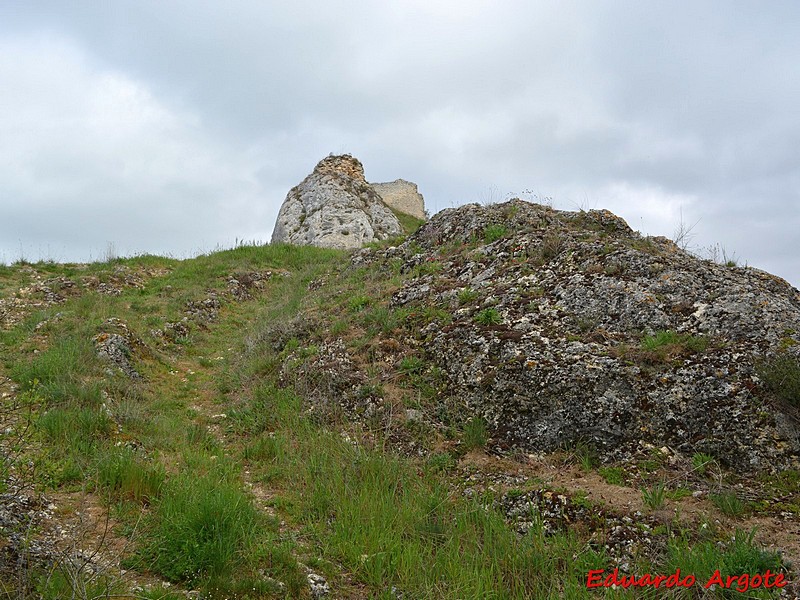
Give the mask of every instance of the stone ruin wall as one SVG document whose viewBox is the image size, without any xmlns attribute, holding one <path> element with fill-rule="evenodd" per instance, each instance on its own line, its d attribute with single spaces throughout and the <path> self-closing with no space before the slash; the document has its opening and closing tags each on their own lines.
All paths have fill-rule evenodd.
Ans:
<svg viewBox="0 0 800 600">
<path fill-rule="evenodd" d="M 399 179 L 392 182 L 380 183 L 369 183 L 381 197 L 385 204 L 394 210 L 408 214 L 423 220 L 428 219 L 425 213 L 424 198 L 418 191 L 417 184 Z"/>
</svg>

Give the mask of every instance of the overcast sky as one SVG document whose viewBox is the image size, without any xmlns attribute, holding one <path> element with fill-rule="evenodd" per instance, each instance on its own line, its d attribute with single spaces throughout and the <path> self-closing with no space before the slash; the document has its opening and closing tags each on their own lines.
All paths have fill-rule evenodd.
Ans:
<svg viewBox="0 0 800 600">
<path fill-rule="evenodd" d="M 800 2 L 680 1 L 386 0 L 365 2 L 315 1 L 68 1 L 0 0 L 0 260 L 86 260 L 145 252 L 187 256 L 242 240 L 268 240 L 284 195 L 330 153 L 351 153 L 363 161 L 369 181 L 410 180 L 417 182 L 431 212 L 469 202 L 499 201 L 512 196 L 550 198 L 557 209 L 609 208 L 643 233 L 672 236 L 680 221 L 694 226 L 695 247 L 718 245 L 727 255 L 800 283 Z"/>
</svg>

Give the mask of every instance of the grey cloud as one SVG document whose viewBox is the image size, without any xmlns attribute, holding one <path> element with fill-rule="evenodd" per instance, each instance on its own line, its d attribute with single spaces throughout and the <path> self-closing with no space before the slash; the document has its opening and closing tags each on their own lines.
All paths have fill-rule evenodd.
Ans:
<svg viewBox="0 0 800 600">
<path fill-rule="evenodd" d="M 87 207 L 85 218 L 92 223 L 91 206 L 116 209 L 146 247 L 192 248 L 196 239 L 224 240 L 245 234 L 267 238 L 283 195 L 329 152 L 353 152 L 364 162 L 369 179 L 415 179 L 432 209 L 532 190 L 566 208 L 585 202 L 613 207 L 638 228 L 670 235 L 680 214 L 698 224 L 698 243 L 729 245 L 751 261 L 800 283 L 800 259 L 795 256 L 800 193 L 797 171 L 800 124 L 798 7 L 797 3 L 585 1 L 556 2 L 295 2 L 138 2 L 34 2 L 0 7 L 0 48 L 13 49 L 16 69 L 0 71 L 13 85 L 0 89 L 0 102 L 17 110 L 19 118 L 0 117 L 0 202 L 17 205 L 19 225 L 0 224 L 2 239 L 33 235 L 19 205 Z M 133 89 L 127 114 L 86 100 L 86 91 L 115 83 Z M 112 222 L 103 223 L 120 240 L 138 238 Z M 180 221 L 191 210 L 190 227 Z"/>
</svg>

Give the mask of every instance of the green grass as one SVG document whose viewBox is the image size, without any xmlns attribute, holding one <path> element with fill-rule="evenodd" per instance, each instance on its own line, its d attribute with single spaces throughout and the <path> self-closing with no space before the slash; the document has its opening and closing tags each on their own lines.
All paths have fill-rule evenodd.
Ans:
<svg viewBox="0 0 800 600">
<path fill-rule="evenodd" d="M 294 435 L 294 454 L 284 456 L 287 488 L 292 490 L 296 515 L 325 547 L 327 556 L 341 563 L 359 580 L 376 590 L 384 590 L 394 585 L 416 598 L 479 598 L 500 594 L 509 598 L 523 598 L 545 593 L 556 580 L 562 589 L 579 590 L 583 575 L 581 570 L 604 559 L 593 552 L 580 551 L 578 561 L 560 560 L 583 546 L 578 539 L 568 534 L 559 534 L 550 538 L 533 535 L 520 539 L 506 524 L 501 514 L 486 510 L 483 504 L 453 497 L 437 474 L 452 463 L 449 457 L 433 458 L 434 470 L 419 472 L 413 464 L 401 458 L 365 450 L 343 441 L 340 436 L 317 430 L 312 434 Z"/>
<path fill-rule="evenodd" d="M 477 313 L 474 318 L 475 322 L 481 325 L 489 326 L 490 325 L 497 325 L 503 322 L 502 316 L 496 308 L 491 307 L 482 310 Z"/>
<path fill-rule="evenodd" d="M 590 444 L 583 441 L 578 441 L 574 446 L 572 452 L 578 463 L 584 471 L 590 471 L 598 466 L 599 462 L 597 450 Z"/>
<path fill-rule="evenodd" d="M 776 396 L 794 406 L 800 406 L 800 359 L 786 352 L 764 361 L 757 365 L 757 373 L 764 382 L 768 389 L 772 391 Z"/>
<path fill-rule="evenodd" d="M 147 525 L 149 537 L 141 550 L 142 564 L 171 581 L 194 582 L 220 576 L 247 563 L 248 550 L 255 545 L 263 522 L 250 500 L 242 491 L 238 481 L 223 469 L 214 469 L 208 475 L 183 474 L 169 479 Z"/>
<path fill-rule="evenodd" d="M 679 334 L 671 330 L 661 330 L 650 336 L 645 336 L 642 342 L 643 350 L 654 351 L 671 346 L 678 346 L 692 352 L 702 352 L 706 350 L 709 344 L 708 339 L 702 336 L 694 336 L 687 334 Z"/>
<path fill-rule="evenodd" d="M 243 452 L 243 458 L 249 461 L 253 461 L 257 463 L 267 463 L 278 462 L 288 450 L 286 441 L 284 436 L 280 434 L 259 437 L 245 445 Z"/>
<path fill-rule="evenodd" d="M 350 310 L 354 312 L 358 312 L 362 311 L 367 308 L 371 304 L 371 299 L 367 296 L 359 295 L 351 298 L 348 303 Z"/>
<path fill-rule="evenodd" d="M 60 563 L 50 570 L 33 573 L 33 588 L 31 596 L 43 600 L 62 600 L 66 598 L 112 598 L 124 594 L 124 588 L 110 577 L 102 574 L 94 573 L 78 560 Z M 12 596 L 7 597 L 22 598 L 26 596 Z M 6 591 L 0 587 L 0 592 Z"/>
<path fill-rule="evenodd" d="M 429 456 L 426 462 L 427 467 L 436 472 L 445 472 L 449 471 L 455 467 L 456 461 L 450 453 L 444 452 L 436 453 Z"/>
<path fill-rule="evenodd" d="M 394 214 L 398 219 L 406 235 L 410 235 L 417 231 L 426 221 L 403 212 L 391 209 Z"/>
<path fill-rule="evenodd" d="M 748 503 L 740 499 L 733 492 L 724 492 L 717 494 L 711 494 L 710 498 L 713 504 L 724 514 L 728 516 L 738 518 L 743 516 L 749 511 L 749 507 Z"/>
<path fill-rule="evenodd" d="M 98 409 L 68 409 L 54 408 L 41 415 L 36 423 L 37 428 L 48 443 L 57 451 L 62 454 L 72 454 L 78 456 L 91 456 L 99 443 L 112 432 L 112 423 L 106 414 Z"/>
<path fill-rule="evenodd" d="M 459 291 L 458 296 L 458 300 L 460 305 L 465 305 L 475 301 L 478 297 L 478 293 L 477 291 L 467 287 Z"/>
<path fill-rule="evenodd" d="M 422 358 L 414 356 L 409 356 L 402 359 L 399 364 L 399 371 L 407 375 L 418 374 L 424 370 L 426 362 Z"/>
<path fill-rule="evenodd" d="M 749 532 L 738 530 L 731 539 L 720 545 L 714 542 L 703 542 L 692 545 L 685 539 L 674 539 L 669 542 L 662 572 L 671 573 L 678 569 L 683 573 L 693 574 L 701 585 L 708 581 L 717 569 L 723 577 L 731 576 L 763 574 L 769 569 L 773 573 L 781 572 L 782 567 L 780 557 L 775 553 L 763 551 L 754 542 L 755 530 Z M 748 598 L 775 598 L 774 591 L 760 590 L 748 590 Z M 734 590 L 719 590 L 719 596 L 726 598 L 740 598 L 742 594 Z"/>
<path fill-rule="evenodd" d="M 671 330 L 660 330 L 651 335 L 647 335 L 642 338 L 639 352 L 634 352 L 634 357 L 641 359 L 646 363 L 668 363 L 679 358 L 704 352 L 709 348 L 710 342 L 706 336 L 695 336 L 688 334 L 680 334 Z"/>
<path fill-rule="evenodd" d="M 711 456 L 707 454 L 701 453 L 695 453 L 692 457 L 692 464 L 693 470 L 702 475 L 706 473 L 707 469 L 715 463 L 715 459 Z"/>
<path fill-rule="evenodd" d="M 667 490 L 665 494 L 667 498 L 673 500 L 678 501 L 684 498 L 692 496 L 692 492 L 689 488 L 679 486 L 675 488 Z"/>
<path fill-rule="evenodd" d="M 619 467 L 599 467 L 598 472 L 605 482 L 609 484 L 621 486 L 625 484 L 625 472 L 623 468 Z"/>
<path fill-rule="evenodd" d="M 508 230 L 504 225 L 500 224 L 495 224 L 487 226 L 485 229 L 483 236 L 486 243 L 491 243 L 506 236 L 508 232 Z"/>
<path fill-rule="evenodd" d="M 115 500 L 122 500 L 147 505 L 159 497 L 166 475 L 164 468 L 160 463 L 145 460 L 134 451 L 125 447 L 112 449 L 100 459 L 97 469 L 98 486 Z"/>
<path fill-rule="evenodd" d="M 361 322 L 367 329 L 370 335 L 374 337 L 379 334 L 389 335 L 403 325 L 401 320 L 403 313 L 383 306 L 371 306 L 369 310 L 363 310 L 363 315 Z M 341 335 L 336 333 L 334 327 L 331 328 L 332 335 Z"/>
<path fill-rule="evenodd" d="M 463 446 L 466 451 L 477 449 L 483 449 L 487 444 L 489 437 L 485 420 L 479 417 L 475 417 L 470 419 L 465 423 L 462 440 Z"/>
<path fill-rule="evenodd" d="M 11 370 L 11 376 L 23 390 L 34 390 L 47 403 L 62 405 L 99 406 L 101 399 L 99 386 L 86 379 L 98 362 L 88 336 L 82 338 L 76 335 L 66 335 L 56 339 L 53 345 L 42 352 L 35 354 L 29 359 L 19 360 Z"/>
<path fill-rule="evenodd" d="M 642 489 L 642 496 L 645 506 L 652 510 L 658 510 L 664 507 L 666 496 L 666 487 L 663 482 L 659 482 L 650 487 Z"/>
</svg>

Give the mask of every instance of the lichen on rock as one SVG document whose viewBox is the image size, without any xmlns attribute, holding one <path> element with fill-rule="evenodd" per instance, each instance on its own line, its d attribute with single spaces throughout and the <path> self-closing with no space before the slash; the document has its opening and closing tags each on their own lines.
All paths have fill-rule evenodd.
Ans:
<svg viewBox="0 0 800 600">
<path fill-rule="evenodd" d="M 551 451 L 581 443 L 591 445 L 605 460 L 624 460 L 644 448 L 667 446 L 686 457 L 698 452 L 712 455 L 726 465 L 741 470 L 775 470 L 799 465 L 797 423 L 758 379 L 757 361 L 781 351 L 797 352 L 800 333 L 800 293 L 784 281 L 757 270 L 716 264 L 683 251 L 667 239 L 642 236 L 609 211 L 567 212 L 516 200 L 493 206 L 468 205 L 438 213 L 404 244 L 387 250 L 364 250 L 352 258 L 361 266 L 401 259 L 400 270 L 414 274 L 393 296 L 391 306 L 434 307 L 452 313 L 452 320 L 443 326 L 434 321 L 415 332 L 415 344 L 428 360 L 446 373 L 450 394 L 489 424 L 493 437 L 505 447 L 533 451 Z M 418 265 L 437 264 L 433 275 Z"/>
</svg>

